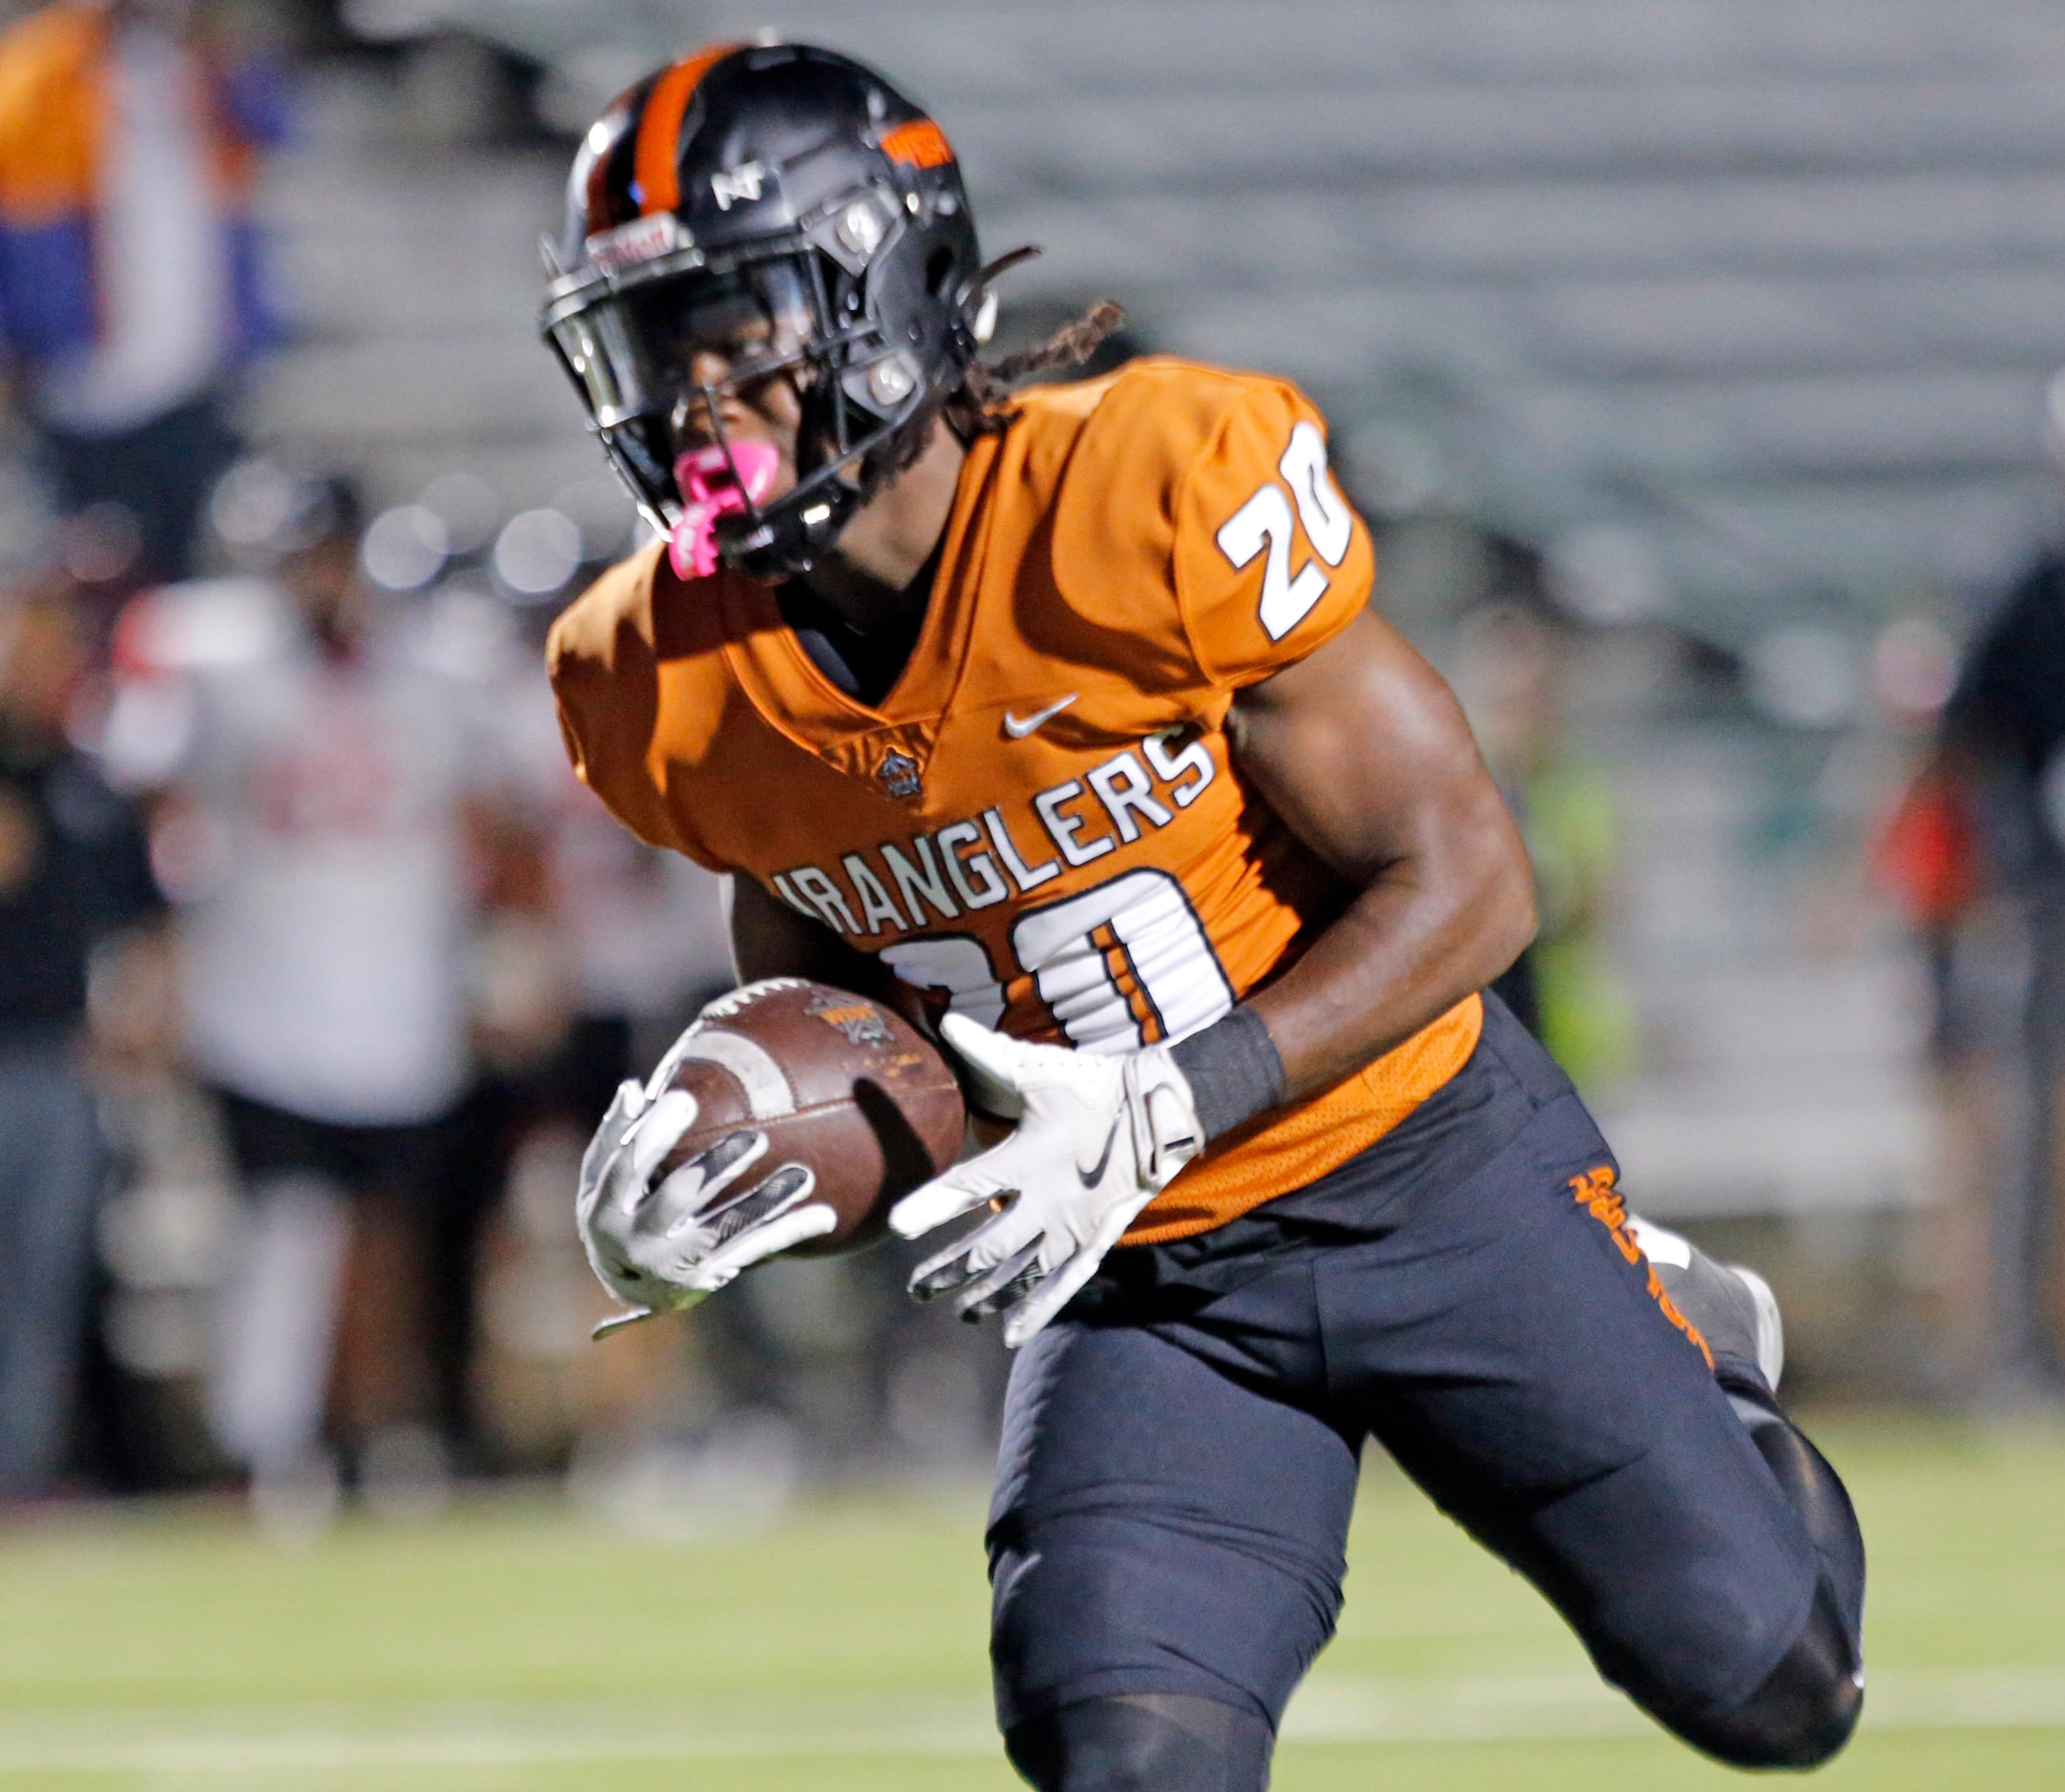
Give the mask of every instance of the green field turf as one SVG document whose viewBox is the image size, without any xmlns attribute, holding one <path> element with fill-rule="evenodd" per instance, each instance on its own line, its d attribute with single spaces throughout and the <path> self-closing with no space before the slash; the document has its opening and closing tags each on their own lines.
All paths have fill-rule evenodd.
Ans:
<svg viewBox="0 0 2065 1792">
<path fill-rule="evenodd" d="M 0 1788 L 371 1792 L 683 1788 L 733 1792 L 1012 1787 L 987 1719 L 978 1503 L 883 1495 L 808 1508 L 740 1542 L 638 1543 L 542 1501 L 471 1507 L 413 1529 L 356 1522 L 298 1552 L 258 1542 L 231 1513 L 72 1513 L 0 1532 Z M 1855 1424 L 1825 1427 L 1825 1443 L 1852 1480 L 1873 1553 L 1871 1696 L 1865 1731 L 1822 1782 L 1832 1788 L 2065 1788 L 2065 1434 L 1985 1434 Z M 1291 1712 L 1276 1781 L 1281 1792 L 1423 1788 L 1673 1792 L 1731 1779 L 1657 1733 L 1596 1684 L 1576 1647 L 1529 1591 L 1461 1538 L 1394 1474 L 1372 1472 L 1356 1525 L 1348 1610 L 1339 1637 Z"/>
</svg>

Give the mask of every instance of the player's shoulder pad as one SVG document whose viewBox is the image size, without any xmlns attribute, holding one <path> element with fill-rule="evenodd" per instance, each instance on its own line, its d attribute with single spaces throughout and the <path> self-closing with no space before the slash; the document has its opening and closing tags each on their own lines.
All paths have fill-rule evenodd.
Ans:
<svg viewBox="0 0 2065 1792">
<path fill-rule="evenodd" d="M 556 619 L 547 640 L 547 666 L 574 771 L 634 832 L 652 843 L 685 851 L 647 764 L 659 716 L 661 663 L 709 654 L 722 639 L 714 594 L 692 593 L 675 577 L 657 542 L 608 571 Z"/>
<path fill-rule="evenodd" d="M 657 543 L 609 569 L 557 616 L 549 633 L 546 651 L 548 666 L 556 688 L 563 677 L 578 678 L 592 671 L 612 672 L 622 662 L 653 659 L 653 577 L 660 546 Z"/>
<path fill-rule="evenodd" d="M 1097 400 L 1082 424 L 1054 509 L 1054 569 L 1074 608 L 1108 604 L 1112 615 L 1089 618 L 1130 635 L 1163 673 L 1220 690 L 1252 683 L 1308 653 L 1346 626 L 1367 602 L 1374 572 L 1367 532 L 1343 498 L 1328 468 L 1325 422 L 1308 399 L 1286 380 L 1152 356 L 1080 389 Z M 1167 605 L 1142 606 L 1144 592 L 1167 592 Z"/>
<path fill-rule="evenodd" d="M 707 580 L 682 580 L 672 571 L 661 543 L 656 542 L 608 570 L 560 615 L 548 635 L 547 662 L 555 683 L 597 674 L 613 680 L 649 675 L 658 663 L 690 660 L 715 654 L 724 641 L 724 608 L 718 586 L 732 574 L 721 573 Z"/>
</svg>

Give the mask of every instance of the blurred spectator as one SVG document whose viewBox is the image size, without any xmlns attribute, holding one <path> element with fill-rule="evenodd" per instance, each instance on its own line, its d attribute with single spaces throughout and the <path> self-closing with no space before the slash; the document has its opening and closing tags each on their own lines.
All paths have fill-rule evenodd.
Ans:
<svg viewBox="0 0 2065 1792">
<path fill-rule="evenodd" d="M 106 1172 L 91 1090 L 78 1062 L 79 1031 L 87 1010 L 88 955 L 99 940 L 150 920 L 159 907 L 140 828 L 129 805 L 108 789 L 92 761 L 67 741 L 64 723 L 85 655 L 66 588 L 52 584 L 16 594 L 0 611 L 0 1500 L 47 1491 L 62 1462 L 73 1383 L 86 1327 L 94 1219 Z"/>
<path fill-rule="evenodd" d="M 1538 927 L 1535 940 L 1495 985 L 1502 996 L 1582 1089 L 1595 1092 L 1630 1068 L 1636 1052 L 1630 998 L 1601 942 L 1601 928 L 1616 865 L 1617 802 L 1605 775 L 1574 740 L 1567 699 L 1576 644 L 1571 626 L 1543 604 L 1507 598 L 1487 605 L 1465 622 L 1456 681 L 1485 757 L 1523 828 L 1535 874 Z"/>
<path fill-rule="evenodd" d="M 657 1420 L 731 1391 L 695 1387 L 697 1367 L 708 1369 L 708 1327 L 625 1340 L 629 1348 L 591 1349 L 590 1329 L 607 1312 L 566 1219 L 565 1194 L 590 1133 L 624 1076 L 644 1076 L 700 1004 L 734 983 L 719 880 L 679 857 L 645 846 L 623 830 L 571 771 L 553 701 L 533 651 L 499 702 L 548 802 L 543 866 L 566 1025 L 549 1053 L 519 1062 L 491 1037 L 484 1042 L 488 1072 L 467 1107 L 474 1136 L 461 1151 L 466 1173 L 486 1178 L 472 1208 L 502 1200 L 488 1240 L 482 1390 L 494 1447 L 505 1460 L 545 1465 L 577 1451 L 592 1490 L 597 1461 L 647 1471 L 637 1445 Z M 485 956 L 508 958 L 516 940 L 506 937 Z"/>
<path fill-rule="evenodd" d="M 1969 646 L 1932 743 L 1876 841 L 1876 873 L 1905 907 L 1924 946 L 1934 1006 L 1930 1056 L 1950 1147 L 1944 1235 L 1944 1345 L 1952 1385 L 1997 1405 L 2056 1400 L 2065 1389 L 2065 548 L 2039 550 Z M 2065 475 L 2065 373 L 2047 392 L 2046 446 L 2055 469 Z"/>
<path fill-rule="evenodd" d="M 86 518 L 96 556 L 127 553 L 137 584 L 187 573 L 202 498 L 237 451 L 229 406 L 239 371 L 274 332 L 264 304 L 252 202 L 259 150 L 281 135 L 281 84 L 264 66 L 234 58 L 205 9 L 187 0 L 59 0 L 0 36 L 0 328 L 22 412 L 34 434 L 61 515 Z"/>
<path fill-rule="evenodd" d="M 1940 1134 L 1932 1203 L 1922 1217 L 1929 1272 L 1933 1345 L 1925 1379 L 1947 1399 L 2019 1402 L 2031 1382 L 2028 1266 L 2021 1243 L 2035 1187 L 2033 1083 L 2024 1017 L 2028 994 L 2025 937 L 2016 896 L 1989 869 L 1983 818 L 2002 781 L 1939 737 L 1876 832 L 1870 854 L 1873 879 L 1903 909 L 1922 949 L 1929 1004 L 1926 1061 Z"/>
<path fill-rule="evenodd" d="M 1939 738 L 1882 836 L 1880 873 L 1901 894 L 1926 946 L 1936 1004 L 1933 1054 L 1950 1101 L 1953 1135 L 1984 1137 L 1987 1171 L 1971 1195 L 1985 1210 L 1957 1217 L 1965 1231 L 1983 1241 L 1987 1261 L 1972 1268 L 1950 1323 L 1979 1358 L 1972 1368 L 1982 1391 L 1996 1399 L 2056 1394 L 2065 1358 L 2065 1260 L 2060 1251 L 2061 1216 L 2065 1216 L 2065 552 L 2039 552 L 1973 641 L 1942 719 Z M 2026 1149 L 1997 1121 L 2002 1101 L 1971 1084 L 1973 1068 L 2002 1059 L 1992 1011 L 2003 981 L 2021 984 L 2020 1035 L 2005 1065 L 2026 1080 Z M 2002 908 L 2027 942 L 2027 969 L 2019 979 L 1999 974 Z"/>
<path fill-rule="evenodd" d="M 422 611 L 407 615 L 359 575 L 357 499 L 345 483 L 302 486 L 281 521 L 282 556 L 273 576 L 177 586 L 136 604 L 116 637 L 118 688 L 107 729 L 109 763 L 130 786 L 159 793 L 155 849 L 178 909 L 186 1052 L 216 1092 L 251 1203 L 246 1259 L 228 1294 L 212 1418 L 221 1443 L 253 1469 L 259 1489 L 315 1486 L 324 1475 L 324 1418 L 371 1485 L 432 1484 L 442 1475 L 428 1345 L 434 1291 L 425 1270 L 453 1116 L 469 1084 L 469 935 L 475 913 L 469 853 L 475 834 L 505 838 L 515 802 L 488 686 Z"/>
<path fill-rule="evenodd" d="M 678 855 L 660 852 L 631 837 L 571 773 L 554 723 L 553 748 L 558 760 L 551 847 L 553 900 L 573 964 L 574 1014 L 553 1091 L 566 1114 L 585 1134 L 593 1130 L 621 1078 L 650 1070 L 685 1018 L 735 983 L 719 879 Z"/>
</svg>

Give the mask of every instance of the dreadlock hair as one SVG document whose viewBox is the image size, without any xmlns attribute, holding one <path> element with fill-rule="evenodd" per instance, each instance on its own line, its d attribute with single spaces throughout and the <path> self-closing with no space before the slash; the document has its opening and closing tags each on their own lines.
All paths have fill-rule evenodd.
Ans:
<svg viewBox="0 0 2065 1792">
<path fill-rule="evenodd" d="M 958 388 L 910 421 L 879 451 L 881 467 L 868 466 L 869 475 L 892 480 L 917 462 L 929 441 L 932 418 L 942 416 L 964 444 L 1008 429 L 1014 414 L 1008 406 L 1015 385 L 1038 373 L 1078 365 L 1094 354 L 1125 318 L 1123 306 L 1103 299 L 1041 343 L 1005 358 L 991 366 L 978 359 L 971 361 Z"/>
<path fill-rule="evenodd" d="M 960 386 L 947 398 L 942 410 L 949 424 L 966 441 L 1007 430 L 1013 415 L 1008 406 L 1015 385 L 1036 374 L 1077 365 L 1090 359 L 1125 318 L 1124 307 L 1109 300 L 1099 300 L 1080 317 L 1064 325 L 1044 342 L 1003 359 L 992 366 L 978 358 L 970 364 Z"/>
</svg>

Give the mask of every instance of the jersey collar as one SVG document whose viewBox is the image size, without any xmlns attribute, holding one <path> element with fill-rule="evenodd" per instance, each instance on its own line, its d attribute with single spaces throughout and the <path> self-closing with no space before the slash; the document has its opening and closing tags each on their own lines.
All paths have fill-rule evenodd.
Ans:
<svg viewBox="0 0 2065 1792">
<path fill-rule="evenodd" d="M 985 436 L 971 444 L 964 460 L 923 625 L 903 674 L 877 708 L 845 695 L 822 673 L 783 618 L 773 588 L 739 577 L 722 580 L 725 656 L 736 682 L 764 720 L 780 734 L 850 776 L 886 786 L 901 797 L 913 781 L 920 783 L 936 743 L 939 728 L 965 676 L 980 586 L 984 544 L 973 524 L 995 466 L 998 437 Z"/>
</svg>

